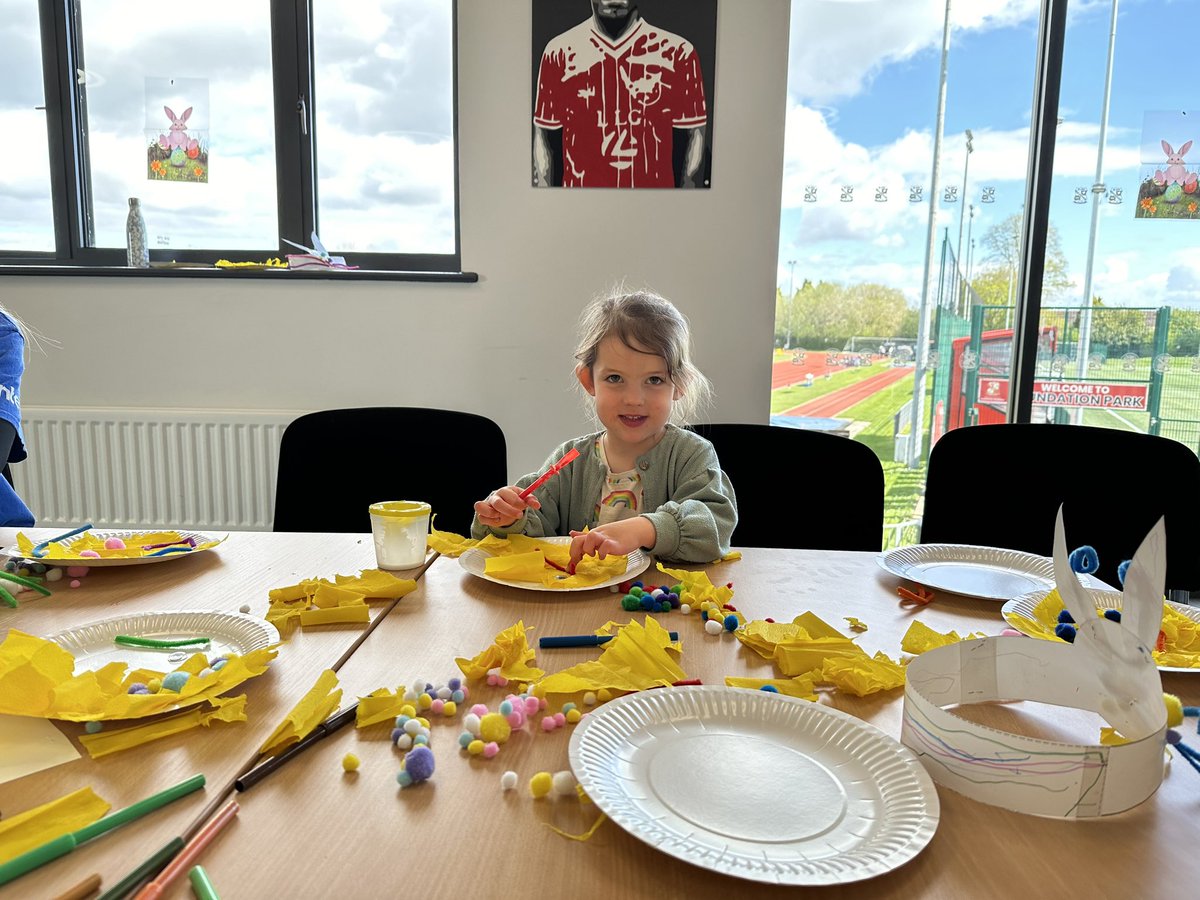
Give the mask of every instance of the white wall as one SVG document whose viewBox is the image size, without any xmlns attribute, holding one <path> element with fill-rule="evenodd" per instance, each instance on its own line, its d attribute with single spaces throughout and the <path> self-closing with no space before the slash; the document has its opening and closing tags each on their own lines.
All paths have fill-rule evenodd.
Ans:
<svg viewBox="0 0 1200 900">
<path fill-rule="evenodd" d="M 459 0 L 459 110 L 462 259 L 464 268 L 481 274 L 478 285 L 309 281 L 300 276 L 283 282 L 146 278 L 77 278 L 0 276 L 0 301 L 62 346 L 30 361 L 23 389 L 25 406 L 314 410 L 338 406 L 423 405 L 479 412 L 497 420 L 507 435 L 511 476 L 536 468 L 554 444 L 587 429 L 588 419 L 570 387 L 575 324 L 585 301 L 617 280 L 657 290 L 676 302 L 693 323 L 698 363 L 717 387 L 712 420 L 766 422 L 768 411 L 783 147 L 789 0 L 727 0 L 719 4 L 712 189 L 699 191 L 534 190 L 530 186 L 530 3 Z"/>
</svg>

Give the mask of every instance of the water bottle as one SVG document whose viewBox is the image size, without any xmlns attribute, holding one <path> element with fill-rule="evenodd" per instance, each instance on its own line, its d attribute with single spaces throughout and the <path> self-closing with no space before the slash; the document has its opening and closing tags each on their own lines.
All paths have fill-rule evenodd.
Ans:
<svg viewBox="0 0 1200 900">
<path fill-rule="evenodd" d="M 127 263 L 128 267 L 149 268 L 149 253 L 146 226 L 140 210 L 140 202 L 138 198 L 129 198 L 129 211 L 127 219 Z"/>
</svg>

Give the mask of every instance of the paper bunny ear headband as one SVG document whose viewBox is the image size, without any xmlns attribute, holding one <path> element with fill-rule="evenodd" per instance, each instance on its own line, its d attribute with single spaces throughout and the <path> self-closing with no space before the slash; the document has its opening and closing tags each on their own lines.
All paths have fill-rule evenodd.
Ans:
<svg viewBox="0 0 1200 900">
<path fill-rule="evenodd" d="M 1167 719 L 1160 676 L 1151 654 L 1161 624 L 1166 560 L 1165 527 L 1161 518 L 1143 541 L 1126 571 L 1119 622 L 1099 616 L 1068 560 L 1061 507 L 1055 527 L 1054 560 L 1056 587 L 1076 624 L 1075 642 L 1063 643 L 1010 636 L 969 640 L 925 652 L 908 664 L 901 741 L 916 753 L 936 782 L 982 802 L 1026 813 L 1066 817 L 1088 817 L 1112 814 L 1135 806 L 1153 794 L 1162 780 Z M 945 710 L 945 706 L 999 700 L 1029 700 L 1092 711 L 1103 717 L 1128 742 L 1114 746 L 1063 743 L 1020 736 L 967 721 Z"/>
</svg>

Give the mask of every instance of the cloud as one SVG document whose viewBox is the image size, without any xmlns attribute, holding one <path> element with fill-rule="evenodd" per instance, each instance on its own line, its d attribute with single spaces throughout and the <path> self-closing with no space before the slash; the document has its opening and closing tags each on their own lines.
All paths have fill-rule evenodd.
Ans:
<svg viewBox="0 0 1200 900">
<path fill-rule="evenodd" d="M 1167 274 L 1163 299 L 1163 305 L 1193 307 L 1200 307 L 1200 264 L 1185 264 L 1172 267 Z"/>
<path fill-rule="evenodd" d="M 789 95 L 820 104 L 856 95 L 886 66 L 907 60 L 927 49 L 941 46 L 945 0 L 911 0 L 902 3 L 891 0 L 794 0 L 792 8 Z M 1039 0 L 973 0 L 952 6 L 952 35 L 959 30 L 984 30 L 1037 21 Z"/>
</svg>

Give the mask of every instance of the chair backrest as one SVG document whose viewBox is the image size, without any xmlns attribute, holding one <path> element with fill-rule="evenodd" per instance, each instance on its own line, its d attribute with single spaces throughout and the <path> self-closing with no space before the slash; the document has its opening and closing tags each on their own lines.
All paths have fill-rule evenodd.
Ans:
<svg viewBox="0 0 1200 900">
<path fill-rule="evenodd" d="M 866 445 L 845 438 L 807 430 L 757 424 L 705 424 L 693 429 L 713 443 L 723 470 L 728 474 L 736 493 L 739 520 L 732 539 L 734 546 L 879 551 L 883 539 L 884 481 L 880 461 Z"/>
<path fill-rule="evenodd" d="M 301 416 L 286 427 L 281 443 L 273 525 L 273 531 L 370 532 L 369 503 L 385 500 L 420 500 L 430 502 L 438 529 L 463 534 L 469 531 L 474 502 L 507 482 L 506 442 L 501 428 L 489 418 L 470 413 L 426 408 L 376 407 L 326 410 Z"/>
<path fill-rule="evenodd" d="M 1062 503 L 1068 546 L 1092 545 L 1102 564 L 1097 576 L 1118 588 L 1117 567 L 1133 553 L 1160 516 L 1166 516 L 1168 589 L 1200 590 L 1197 509 L 1200 504 L 1200 459 L 1187 446 L 1167 438 L 1100 427 L 1042 424 L 999 424 L 958 428 L 941 436 L 930 452 L 921 535 L 921 543 L 958 543 L 1000 547 L 1047 555 L 1052 553 L 1055 515 Z"/>
</svg>

